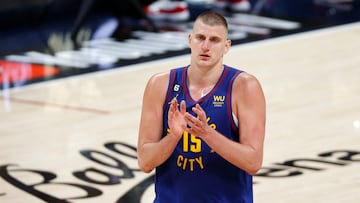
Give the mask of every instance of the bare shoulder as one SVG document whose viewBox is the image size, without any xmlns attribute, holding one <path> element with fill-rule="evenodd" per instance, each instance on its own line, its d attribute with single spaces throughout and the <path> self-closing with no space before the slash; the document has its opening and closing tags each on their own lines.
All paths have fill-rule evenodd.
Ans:
<svg viewBox="0 0 360 203">
<path fill-rule="evenodd" d="M 233 86 L 233 92 L 232 90 L 233 98 L 233 107 L 239 120 L 243 120 L 247 116 L 249 112 L 258 112 L 258 115 L 265 115 L 265 110 L 266 106 L 265 97 L 261 85 L 259 81 L 255 76 L 245 72 L 242 72 L 235 80 Z"/>
<path fill-rule="evenodd" d="M 165 71 L 167 72 L 163 72 L 157 73 L 151 76 L 148 81 L 145 89 L 144 96 L 144 100 L 150 100 L 151 102 L 160 101 L 161 101 L 161 98 L 165 98 L 169 82 L 170 71 Z"/>
<path fill-rule="evenodd" d="M 164 87 L 168 88 L 167 87 L 169 81 L 170 71 L 165 71 L 167 72 L 163 72 L 157 73 L 151 76 L 149 80 L 147 85 L 149 88 L 152 87 L 159 88 Z"/>
<path fill-rule="evenodd" d="M 246 72 L 242 72 L 235 80 L 234 83 L 234 87 L 233 87 L 235 91 L 244 91 L 244 93 L 249 92 L 258 91 L 262 91 L 261 85 L 258 79 L 253 75 Z"/>
<path fill-rule="evenodd" d="M 168 80 L 169 79 L 170 71 L 163 71 L 165 72 L 160 72 L 155 74 L 150 77 L 149 82 L 154 83 L 152 82 L 158 83 L 156 82 L 161 82 L 165 80 Z"/>
</svg>

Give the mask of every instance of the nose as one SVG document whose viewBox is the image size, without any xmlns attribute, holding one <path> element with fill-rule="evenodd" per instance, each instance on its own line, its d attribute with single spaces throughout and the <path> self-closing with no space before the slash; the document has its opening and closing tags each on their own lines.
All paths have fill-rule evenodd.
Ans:
<svg viewBox="0 0 360 203">
<path fill-rule="evenodd" d="M 209 50 L 210 43 L 209 40 L 204 40 L 201 47 L 203 51 L 205 51 Z"/>
</svg>

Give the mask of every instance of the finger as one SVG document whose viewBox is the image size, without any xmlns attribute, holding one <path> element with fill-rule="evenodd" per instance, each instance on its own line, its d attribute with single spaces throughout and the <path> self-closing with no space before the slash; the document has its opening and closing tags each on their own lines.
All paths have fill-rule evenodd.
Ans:
<svg viewBox="0 0 360 203">
<path fill-rule="evenodd" d="M 199 119 L 188 113 L 186 113 L 185 118 L 188 126 L 192 129 L 197 129 L 201 127 L 202 125 L 203 127 L 203 121 L 200 121 Z"/>
<path fill-rule="evenodd" d="M 199 104 L 196 104 L 195 107 L 194 106 L 192 110 L 197 114 L 199 120 L 202 121 L 206 121 L 206 114 L 205 112 Z"/>
<path fill-rule="evenodd" d="M 190 113 L 186 113 L 185 116 L 186 122 L 187 122 L 189 126 L 191 126 L 195 125 L 195 120 L 197 120 L 197 118 L 196 118 L 192 115 Z"/>
<path fill-rule="evenodd" d="M 185 114 L 186 112 L 186 104 L 184 100 L 182 100 L 180 104 L 180 112 L 181 114 Z"/>
<path fill-rule="evenodd" d="M 175 111 L 176 103 L 178 101 L 174 100 L 170 103 L 169 113 L 170 112 L 174 112 Z"/>
</svg>

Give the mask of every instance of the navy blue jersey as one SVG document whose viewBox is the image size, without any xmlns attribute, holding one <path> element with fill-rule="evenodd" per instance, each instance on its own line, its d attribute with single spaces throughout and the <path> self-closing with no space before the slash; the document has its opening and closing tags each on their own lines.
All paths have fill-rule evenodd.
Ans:
<svg viewBox="0 0 360 203">
<path fill-rule="evenodd" d="M 227 161 L 221 157 L 215 152 L 201 139 L 185 131 L 176 148 L 168 160 L 156 168 L 155 185 L 155 193 L 156 191 L 155 203 L 253 203 L 252 176 Z M 163 136 L 167 135 L 169 129 L 167 120 L 168 116 L 169 104 L 175 97 L 179 102 L 183 100 L 186 102 L 187 111 L 195 115 L 191 110 L 198 102 L 206 112 L 208 124 L 223 135 L 232 140 L 239 142 L 239 136 L 237 124 L 234 120 L 232 115 L 231 98 L 232 85 L 234 80 L 242 71 L 224 65 L 224 69 L 219 79 L 211 91 L 196 102 L 191 96 L 187 84 L 187 73 L 188 67 L 184 67 L 172 69 L 170 73 L 170 80 L 164 105 L 163 130 Z"/>
</svg>

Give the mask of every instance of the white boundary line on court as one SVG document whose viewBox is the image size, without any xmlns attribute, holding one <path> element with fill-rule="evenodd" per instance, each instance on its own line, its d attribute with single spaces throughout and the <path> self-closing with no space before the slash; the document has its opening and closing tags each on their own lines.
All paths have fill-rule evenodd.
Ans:
<svg viewBox="0 0 360 203">
<path fill-rule="evenodd" d="M 334 27 L 321 28 L 313 30 L 302 32 L 272 38 L 257 41 L 241 44 L 237 44 L 239 45 L 232 46 L 232 48 L 236 48 L 250 46 L 255 46 L 261 44 L 269 44 L 276 43 L 280 41 L 285 41 L 289 40 L 302 38 L 310 36 L 314 36 L 321 35 L 321 34 L 335 32 L 341 30 L 351 29 L 355 27 L 360 26 L 360 20 L 359 22 L 355 22 L 342 25 L 332 26 Z"/>
<path fill-rule="evenodd" d="M 122 67 L 111 68 L 106 70 L 101 70 L 82 74 L 60 78 L 55 79 L 51 79 L 47 81 L 37 82 L 33 84 L 29 84 L 24 86 L 16 87 L 10 89 L 6 89 L 0 90 L 0 94 L 2 94 L 6 91 L 11 91 L 9 92 L 26 90 L 28 88 L 34 87 L 42 85 L 45 85 L 49 83 L 55 83 L 62 82 L 68 80 L 72 80 L 78 77 L 91 77 L 95 75 L 101 75 L 106 76 L 106 74 L 112 74 L 115 72 L 129 71 L 134 70 L 143 69 L 147 66 L 153 64 L 159 63 L 159 62 L 163 63 L 170 62 L 174 60 L 183 59 L 189 59 L 189 54 L 185 54 L 183 55 L 170 57 L 162 59 L 157 59 L 153 61 L 146 62 L 129 65 Z M 271 44 L 275 43 L 309 36 L 313 36 L 320 35 L 327 32 L 335 32 L 339 30 L 348 29 L 355 27 L 360 26 L 360 22 L 353 22 L 355 23 L 350 23 L 342 25 L 332 26 L 334 27 L 322 28 L 308 31 L 304 32 L 296 33 L 283 36 L 272 38 L 251 42 L 245 43 L 243 44 L 233 45 L 230 50 L 242 48 L 247 47 L 251 47 L 266 44 Z"/>
</svg>

